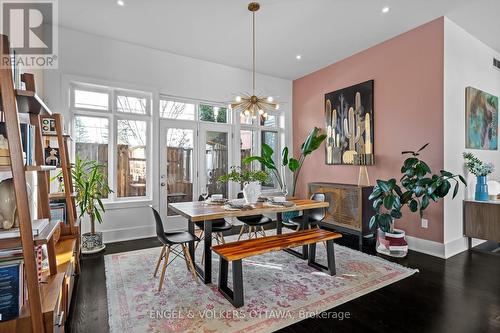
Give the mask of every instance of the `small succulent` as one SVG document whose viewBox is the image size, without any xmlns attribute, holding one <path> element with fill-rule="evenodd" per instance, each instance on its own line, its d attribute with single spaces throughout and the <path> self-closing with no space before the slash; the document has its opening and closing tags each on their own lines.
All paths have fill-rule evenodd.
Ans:
<svg viewBox="0 0 500 333">
<path fill-rule="evenodd" d="M 494 171 L 494 165 L 491 163 L 485 163 L 476 157 L 474 154 L 470 153 L 463 153 L 463 156 L 465 160 L 465 163 L 467 170 L 473 174 L 478 177 L 481 176 L 486 176 L 490 174 Z"/>
</svg>

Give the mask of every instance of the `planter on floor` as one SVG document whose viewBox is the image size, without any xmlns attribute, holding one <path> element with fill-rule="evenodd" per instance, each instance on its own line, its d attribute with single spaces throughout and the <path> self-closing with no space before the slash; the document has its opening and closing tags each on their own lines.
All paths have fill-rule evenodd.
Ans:
<svg viewBox="0 0 500 333">
<path fill-rule="evenodd" d="M 100 252 L 104 250 L 105 248 L 105 244 L 103 244 L 102 237 L 102 232 L 98 232 L 92 233 L 88 232 L 90 233 L 86 233 L 82 234 L 82 238 L 81 253 L 84 254 L 92 254 Z"/>
<path fill-rule="evenodd" d="M 385 232 L 378 228 L 377 232 L 377 236 L 376 251 L 382 254 L 393 257 L 405 257 L 408 252 L 408 246 L 405 235 L 405 230 L 395 229 L 391 232 Z"/>
</svg>

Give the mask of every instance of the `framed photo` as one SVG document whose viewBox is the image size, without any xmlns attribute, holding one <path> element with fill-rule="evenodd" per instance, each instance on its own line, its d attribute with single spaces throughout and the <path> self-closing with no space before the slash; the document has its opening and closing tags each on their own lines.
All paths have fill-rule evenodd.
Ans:
<svg viewBox="0 0 500 333">
<path fill-rule="evenodd" d="M 55 135 L 57 132 L 56 133 L 55 119 L 46 117 L 41 119 L 41 128 L 42 134 L 51 134 Z"/>
</svg>

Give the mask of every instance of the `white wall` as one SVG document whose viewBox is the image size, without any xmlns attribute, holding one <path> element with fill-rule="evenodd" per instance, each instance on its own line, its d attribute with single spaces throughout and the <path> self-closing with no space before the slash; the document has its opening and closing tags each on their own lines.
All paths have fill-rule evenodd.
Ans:
<svg viewBox="0 0 500 333">
<path fill-rule="evenodd" d="M 496 96 L 500 96 L 500 71 L 492 65 L 493 57 L 500 59 L 500 54 L 489 47 L 468 33 L 449 19 L 445 17 L 444 73 L 444 166 L 446 170 L 458 173 L 465 173 L 462 155 L 463 151 L 470 151 L 486 162 L 493 162 L 497 169 L 490 179 L 500 180 L 500 151 L 470 150 L 465 149 L 465 88 L 471 86 L 487 92 Z M 460 191 L 458 196 L 454 201 L 449 197 L 445 199 L 444 212 L 444 232 L 445 256 L 449 257 L 466 249 L 466 242 L 463 237 L 462 198 L 473 198 L 476 178 L 468 176 L 468 189 Z"/>
<path fill-rule="evenodd" d="M 159 125 L 158 116 L 154 111 L 158 109 L 158 98 L 159 94 L 217 102 L 229 101 L 234 94 L 248 91 L 251 84 L 251 72 L 240 69 L 168 53 L 132 44 L 66 29 L 59 28 L 59 70 L 46 71 L 44 77 L 45 102 L 56 112 L 63 113 L 69 124 L 69 83 L 73 80 L 122 88 L 153 92 L 153 205 L 158 206 Z M 97 229 L 103 231 L 106 242 L 150 236 L 154 235 L 152 215 L 147 205 L 151 202 L 143 202 L 132 205 L 124 204 L 112 204 L 105 215 L 105 223 Z M 287 115 L 285 124 L 286 132 L 285 144 L 291 147 L 292 109 L 292 81 L 257 74 L 257 88 L 267 94 L 277 97 L 283 104 L 282 108 Z M 89 229 L 86 222 L 83 227 L 84 232 Z"/>
</svg>

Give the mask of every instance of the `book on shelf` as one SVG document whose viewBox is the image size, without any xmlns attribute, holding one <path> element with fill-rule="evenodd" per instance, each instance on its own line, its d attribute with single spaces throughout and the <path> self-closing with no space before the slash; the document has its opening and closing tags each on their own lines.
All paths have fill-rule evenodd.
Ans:
<svg viewBox="0 0 500 333">
<path fill-rule="evenodd" d="M 47 227 L 49 223 L 49 219 L 37 219 L 32 221 L 32 226 L 33 236 L 37 236 Z M 20 233 L 19 228 L 12 228 L 7 230 L 1 229 L 0 230 L 0 239 L 15 238 L 20 237 Z"/>
<path fill-rule="evenodd" d="M 35 126 L 31 125 L 27 123 L 20 123 L 20 127 L 21 141 L 23 150 L 23 154 L 25 162 L 27 166 L 35 165 Z M 5 122 L 0 122 L 0 134 L 4 136 L 8 141 L 7 131 Z M 4 153 L 0 160 L 0 165 L 10 165 L 10 157 L 6 157 Z"/>
<path fill-rule="evenodd" d="M 24 283 L 23 279 L 24 275 L 23 268 L 23 260 L 13 260 L 0 263 L 0 321 L 6 321 L 19 317 L 20 310 L 23 305 L 25 297 Z"/>
</svg>

